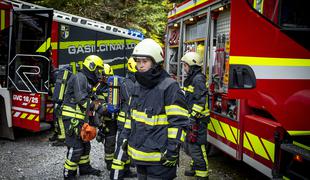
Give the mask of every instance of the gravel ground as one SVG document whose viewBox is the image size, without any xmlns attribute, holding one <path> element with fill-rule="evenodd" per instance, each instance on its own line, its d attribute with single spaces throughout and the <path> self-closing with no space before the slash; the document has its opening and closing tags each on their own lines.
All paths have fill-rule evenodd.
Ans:
<svg viewBox="0 0 310 180">
<path fill-rule="evenodd" d="M 63 179 L 62 173 L 64 160 L 66 152 L 66 147 L 53 147 L 47 138 L 51 136 L 50 132 L 44 131 L 46 132 L 34 133 L 23 133 L 18 136 L 15 141 L 11 141 L 0 138 L 0 179 L 23 179 L 27 180 L 46 179 Z M 266 179 L 266 177 L 245 164 L 237 161 L 217 151 L 213 151 L 212 156 L 208 157 L 209 163 L 209 179 L 215 180 L 238 179 Z M 103 157 L 104 153 L 103 145 L 95 141 L 92 141 L 91 162 L 92 166 L 103 171 L 102 175 L 100 177 L 92 176 L 82 176 L 78 178 L 82 180 L 91 179 L 109 179 L 108 171 L 106 169 Z M 175 179 L 182 180 L 192 180 L 195 179 L 183 176 L 185 168 L 188 167 L 190 159 L 185 153 L 181 152 L 180 159 L 180 166 L 178 169 L 178 177 Z"/>
</svg>

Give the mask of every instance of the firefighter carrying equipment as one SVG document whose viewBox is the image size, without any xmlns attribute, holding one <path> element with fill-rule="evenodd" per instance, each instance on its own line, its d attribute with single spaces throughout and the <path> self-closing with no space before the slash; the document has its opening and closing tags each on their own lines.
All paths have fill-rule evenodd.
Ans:
<svg viewBox="0 0 310 180">
<path fill-rule="evenodd" d="M 132 57 L 136 58 L 137 57 L 148 57 L 152 59 L 155 63 L 160 63 L 164 61 L 164 57 L 162 49 L 158 43 L 157 43 L 152 39 L 147 38 L 138 43 L 135 47 L 132 54 Z"/>
<path fill-rule="evenodd" d="M 127 67 L 129 72 L 135 73 L 137 71 L 135 59 L 134 61 L 133 57 L 130 57 L 128 60 Z"/>
<path fill-rule="evenodd" d="M 203 60 L 202 58 L 198 53 L 194 52 L 189 52 L 185 54 L 181 59 L 181 61 L 186 63 L 190 66 L 195 66 L 193 65 L 202 66 L 203 64 Z"/>
<path fill-rule="evenodd" d="M 84 123 L 82 127 L 80 135 L 83 141 L 87 142 L 93 140 L 96 136 L 96 128 L 92 126 L 91 127 L 88 123 Z"/>
</svg>

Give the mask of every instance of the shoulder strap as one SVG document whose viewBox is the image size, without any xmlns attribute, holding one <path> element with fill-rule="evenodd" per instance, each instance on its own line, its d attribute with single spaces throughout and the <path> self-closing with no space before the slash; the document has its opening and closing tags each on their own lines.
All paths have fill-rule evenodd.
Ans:
<svg viewBox="0 0 310 180">
<path fill-rule="evenodd" d="M 161 82 L 159 83 L 158 88 L 158 89 L 163 90 L 167 89 L 169 86 L 175 82 L 176 82 L 174 79 L 169 77 L 170 78 L 166 78 Z"/>
</svg>

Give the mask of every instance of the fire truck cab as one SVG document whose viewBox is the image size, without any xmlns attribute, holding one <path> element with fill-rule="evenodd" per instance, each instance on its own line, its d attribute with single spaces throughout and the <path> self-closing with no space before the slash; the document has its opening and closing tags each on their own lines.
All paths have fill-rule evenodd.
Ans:
<svg viewBox="0 0 310 180">
<path fill-rule="evenodd" d="M 204 60 L 203 68 L 209 85 L 209 108 L 211 112 L 211 121 L 208 126 L 208 142 L 229 155 L 250 165 L 270 178 L 309 179 L 310 175 L 308 170 L 310 157 L 310 117 L 307 113 L 310 108 L 310 43 L 309 1 L 271 0 L 267 1 L 257 0 L 187 0 L 174 7 L 168 14 L 168 25 L 167 29 L 165 66 L 167 71 L 178 80 L 182 86 L 185 77 L 182 72 L 181 58 L 186 52 L 193 51 L 200 53 Z"/>
<path fill-rule="evenodd" d="M 0 76 L 0 94 L 1 128 L 0 134 L 11 139 L 15 139 L 12 129 L 13 126 L 25 127 L 35 123 L 40 128 L 40 119 L 44 119 L 39 115 L 41 99 L 44 95 L 48 93 L 49 86 L 50 56 L 49 50 L 50 44 L 48 41 L 50 40 L 53 10 L 48 8 L 34 10 L 26 9 L 14 9 L 11 4 L 1 1 L 0 4 L 1 17 L 0 42 L 0 67 L 1 71 Z M 20 117 L 28 120 L 22 122 L 12 121 L 13 117 Z"/>
</svg>

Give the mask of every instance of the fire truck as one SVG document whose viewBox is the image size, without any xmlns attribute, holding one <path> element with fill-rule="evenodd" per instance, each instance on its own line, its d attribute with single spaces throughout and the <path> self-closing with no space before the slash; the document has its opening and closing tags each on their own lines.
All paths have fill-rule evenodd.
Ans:
<svg viewBox="0 0 310 180">
<path fill-rule="evenodd" d="M 14 139 L 13 127 L 16 127 L 35 132 L 41 131 L 50 128 L 50 123 L 53 119 L 53 104 L 49 99 L 48 95 L 51 66 L 55 68 L 60 68 L 64 66 L 71 66 L 74 74 L 81 66 L 84 59 L 89 55 L 94 54 L 100 56 L 106 63 L 110 64 L 117 75 L 124 75 L 127 60 L 131 54 L 134 47 L 143 37 L 142 33 L 135 30 L 127 29 L 122 28 L 85 18 L 47 8 L 18 0 L 5 0 L 0 2 L 1 16 L 0 20 L 1 24 L 0 36 L 1 36 L 0 82 L 1 86 L 0 91 L 0 110 L 1 114 L 0 121 L 0 137 L 5 137 L 10 139 Z"/>
<path fill-rule="evenodd" d="M 200 54 L 204 59 L 203 70 L 208 80 L 209 92 L 209 108 L 211 112 L 211 121 L 208 126 L 208 141 L 210 145 L 217 148 L 236 159 L 242 161 L 256 169 L 270 178 L 299 179 L 310 179 L 309 169 L 310 151 L 310 117 L 307 113 L 310 109 L 310 38 L 309 1 L 271 0 L 266 1 L 258 0 L 187 0 L 173 7 L 168 16 L 168 20 L 165 51 L 165 69 L 179 81 L 182 86 L 185 77 L 180 59 L 186 52 L 194 51 Z"/>
</svg>

